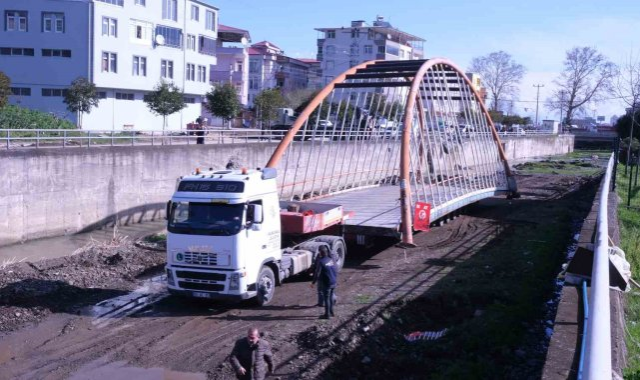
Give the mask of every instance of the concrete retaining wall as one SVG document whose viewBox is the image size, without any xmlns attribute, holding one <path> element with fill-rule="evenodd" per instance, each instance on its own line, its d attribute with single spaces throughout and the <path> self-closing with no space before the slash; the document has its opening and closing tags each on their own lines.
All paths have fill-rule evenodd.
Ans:
<svg viewBox="0 0 640 380">
<path fill-rule="evenodd" d="M 275 147 L 275 143 L 250 143 L 229 145 L 156 146 L 52 149 L 32 149 L 5 151 L 0 152 L 0 246 L 38 238 L 81 232 L 119 221 L 127 224 L 164 217 L 164 206 L 174 190 L 177 177 L 192 172 L 195 167 L 221 169 L 232 159 L 248 167 L 261 167 L 267 162 Z M 573 137 L 568 135 L 552 137 L 521 137 L 503 141 L 509 159 L 518 159 L 535 156 L 567 153 L 573 150 Z"/>
</svg>

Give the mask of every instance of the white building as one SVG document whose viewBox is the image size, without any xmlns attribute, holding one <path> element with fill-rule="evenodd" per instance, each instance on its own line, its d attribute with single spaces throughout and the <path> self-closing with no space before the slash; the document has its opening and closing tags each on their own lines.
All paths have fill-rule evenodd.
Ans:
<svg viewBox="0 0 640 380">
<path fill-rule="evenodd" d="M 153 115 L 142 100 L 162 79 L 174 83 L 184 91 L 187 108 L 168 117 L 168 129 L 181 129 L 201 115 L 204 94 L 210 90 L 209 77 L 209 65 L 215 64 L 218 15 L 218 9 L 198 0 L 1 0 L 0 11 L 3 17 L 0 33 L 0 69 L 10 77 L 13 95 L 9 98 L 12 103 L 76 120 L 76 115 L 69 114 L 62 100 L 65 90 L 76 77 L 86 77 L 97 86 L 101 99 L 99 106 L 83 117 L 83 128 L 96 130 L 132 128 L 137 130 L 162 129 L 162 117 Z"/>
<path fill-rule="evenodd" d="M 422 59 L 424 54 L 423 49 L 424 39 L 402 31 L 391 26 L 389 22 L 384 21 L 383 17 L 378 16 L 373 25 L 369 25 L 364 21 L 352 21 L 350 27 L 317 28 L 316 30 L 324 34 L 317 41 L 317 58 L 321 63 L 323 79 L 325 85 L 348 69 L 360 63 L 372 60 L 401 60 Z"/>
</svg>

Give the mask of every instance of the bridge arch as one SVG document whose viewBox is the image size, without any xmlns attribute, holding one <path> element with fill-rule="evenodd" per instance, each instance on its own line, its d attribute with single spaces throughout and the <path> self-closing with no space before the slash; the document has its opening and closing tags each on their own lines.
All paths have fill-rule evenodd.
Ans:
<svg viewBox="0 0 640 380">
<path fill-rule="evenodd" d="M 516 192 L 516 186 L 496 130 L 478 92 L 468 78 L 455 64 L 442 57 L 425 60 L 401 61 L 369 61 L 353 67 L 334 79 L 312 99 L 283 138 L 268 162 L 267 167 L 281 167 L 280 183 L 281 197 L 291 200 L 317 199 L 328 203 L 331 197 L 358 189 L 384 188 L 366 202 L 376 206 L 377 198 L 395 197 L 396 204 L 378 212 L 385 215 L 385 223 L 393 225 L 393 218 L 397 218 L 396 228 L 405 244 L 413 244 L 413 211 L 418 202 L 430 203 L 432 220 L 480 199 L 499 194 Z M 374 212 L 367 224 L 377 217 Z"/>
</svg>

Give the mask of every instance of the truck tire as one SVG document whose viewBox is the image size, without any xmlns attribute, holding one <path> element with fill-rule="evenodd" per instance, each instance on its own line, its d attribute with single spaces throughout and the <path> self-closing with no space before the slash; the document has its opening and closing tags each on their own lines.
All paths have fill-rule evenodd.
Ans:
<svg viewBox="0 0 640 380">
<path fill-rule="evenodd" d="M 275 289 L 276 283 L 274 274 L 271 268 L 263 266 L 259 274 L 256 286 L 257 288 L 256 302 L 258 306 L 264 306 L 270 303 L 275 293 Z"/>
</svg>

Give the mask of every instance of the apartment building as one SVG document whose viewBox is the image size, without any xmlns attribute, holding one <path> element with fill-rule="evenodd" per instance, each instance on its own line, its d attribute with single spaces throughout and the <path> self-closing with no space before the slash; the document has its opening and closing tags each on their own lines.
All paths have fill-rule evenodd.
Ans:
<svg viewBox="0 0 640 380">
<path fill-rule="evenodd" d="M 11 103 L 55 114 L 75 121 L 77 116 L 69 113 L 63 101 L 64 93 L 74 79 L 85 76 L 97 86 L 101 100 L 98 107 L 83 116 L 83 128 L 97 130 L 120 130 L 124 129 L 149 130 L 162 128 L 162 117 L 153 115 L 146 106 L 143 99 L 161 80 L 172 82 L 182 89 L 187 107 L 181 111 L 168 117 L 168 129 L 180 129 L 201 115 L 204 95 L 211 87 L 209 82 L 210 66 L 216 63 L 216 50 L 218 26 L 218 9 L 198 0 L 1 0 L 0 11 L 3 17 L 0 33 L 0 70 L 8 75 L 12 83 Z"/>
<path fill-rule="evenodd" d="M 245 106 L 248 102 L 248 89 L 249 57 L 246 45 L 251 42 L 251 37 L 249 31 L 220 24 L 218 33 L 217 58 L 217 64 L 211 66 L 211 72 L 210 76 L 211 82 L 215 85 L 219 83 L 230 83 L 234 85 L 238 93 L 240 102 Z"/>
<path fill-rule="evenodd" d="M 323 84 L 326 85 L 336 77 L 348 69 L 360 63 L 372 60 L 401 60 L 422 59 L 424 55 L 423 47 L 424 39 L 402 31 L 394 27 L 379 15 L 371 25 L 362 20 L 352 21 L 350 27 L 315 28 L 323 34 L 317 41 L 317 60 L 321 62 Z"/>
</svg>

